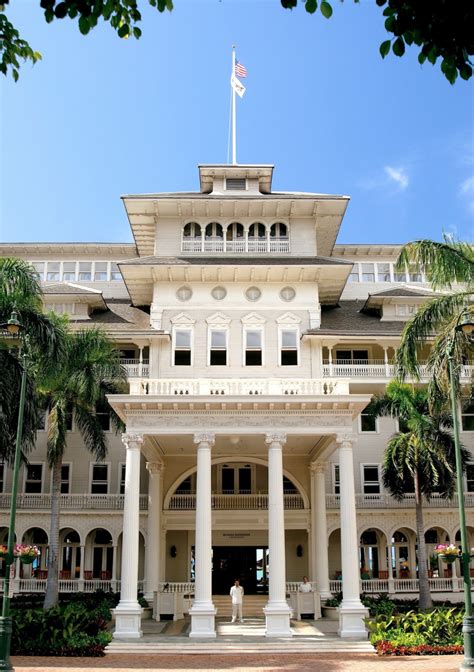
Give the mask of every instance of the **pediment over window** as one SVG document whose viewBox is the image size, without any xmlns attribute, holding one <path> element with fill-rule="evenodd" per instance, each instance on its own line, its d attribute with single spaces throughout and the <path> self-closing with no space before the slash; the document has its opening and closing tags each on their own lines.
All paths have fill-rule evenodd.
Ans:
<svg viewBox="0 0 474 672">
<path fill-rule="evenodd" d="M 226 325 L 230 324 L 231 320 L 231 318 L 230 318 L 221 312 L 218 312 L 206 318 L 206 322 L 210 325 Z"/>
<path fill-rule="evenodd" d="M 177 325 L 193 325 L 195 324 L 195 320 L 191 318 L 191 317 L 184 313 L 180 313 L 177 315 L 173 316 L 170 320 L 172 324 Z"/>
<path fill-rule="evenodd" d="M 241 318 L 241 320 L 242 324 L 249 325 L 260 325 L 265 324 L 266 320 L 261 316 L 255 312 L 251 312 Z"/>
<path fill-rule="evenodd" d="M 296 325 L 301 323 L 301 318 L 289 312 L 287 312 L 276 319 L 277 324 L 290 325 Z"/>
</svg>

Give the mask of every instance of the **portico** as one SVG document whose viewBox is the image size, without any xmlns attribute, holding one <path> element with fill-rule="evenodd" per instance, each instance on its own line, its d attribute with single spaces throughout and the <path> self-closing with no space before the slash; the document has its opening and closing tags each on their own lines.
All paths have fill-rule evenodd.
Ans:
<svg viewBox="0 0 474 672">
<path fill-rule="evenodd" d="M 114 395 L 109 400 L 128 427 L 122 439 L 127 450 L 124 515 L 124 551 L 122 555 L 122 594 L 116 613 L 115 639 L 140 638 L 140 609 L 137 602 L 138 560 L 136 539 L 138 528 L 136 521 L 139 509 L 140 451 L 145 458 L 150 479 L 148 530 L 145 564 L 145 593 L 150 599 L 161 581 L 166 581 L 163 543 L 166 525 L 170 524 L 163 512 L 163 475 L 169 457 L 195 461 L 195 498 L 194 527 L 194 571 L 194 599 L 191 609 L 191 638 L 214 638 L 216 610 L 212 598 L 212 529 L 232 529 L 240 524 L 229 510 L 225 519 L 213 512 L 211 469 L 214 460 L 243 461 L 257 459 L 268 467 L 268 513 L 245 511 L 247 529 L 257 528 L 267 535 L 268 562 L 268 599 L 264 612 L 266 637 L 287 637 L 292 635 L 290 625 L 291 611 L 286 598 L 287 577 L 285 532 L 292 525 L 285 510 L 284 479 L 284 462 L 293 460 L 306 461 L 311 471 L 310 489 L 303 510 L 296 512 L 301 519 L 300 527 L 306 526 L 309 541 L 308 562 L 321 594 L 329 595 L 327 528 L 324 489 L 325 460 L 336 449 L 341 453 L 341 511 L 341 529 L 345 544 L 343 552 L 343 588 L 344 600 L 341 610 L 340 634 L 344 637 L 363 637 L 365 610 L 359 600 L 359 568 L 352 449 L 355 442 L 351 432 L 354 419 L 369 400 L 366 395 L 323 394 L 317 396 L 269 397 L 265 395 L 238 397 L 161 397 L 148 395 Z"/>
</svg>

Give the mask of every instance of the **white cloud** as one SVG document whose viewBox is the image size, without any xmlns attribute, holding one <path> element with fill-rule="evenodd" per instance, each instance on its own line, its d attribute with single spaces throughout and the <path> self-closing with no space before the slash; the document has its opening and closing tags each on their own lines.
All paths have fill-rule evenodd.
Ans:
<svg viewBox="0 0 474 672">
<path fill-rule="evenodd" d="M 390 179 L 398 185 L 399 189 L 404 190 L 408 187 L 409 183 L 409 178 L 407 173 L 405 169 L 401 167 L 397 168 L 390 166 L 385 166 L 384 168 L 385 172 Z"/>
<path fill-rule="evenodd" d="M 474 175 L 473 175 L 462 182 L 459 191 L 461 197 L 466 200 L 468 206 L 470 210 L 474 212 Z"/>
</svg>

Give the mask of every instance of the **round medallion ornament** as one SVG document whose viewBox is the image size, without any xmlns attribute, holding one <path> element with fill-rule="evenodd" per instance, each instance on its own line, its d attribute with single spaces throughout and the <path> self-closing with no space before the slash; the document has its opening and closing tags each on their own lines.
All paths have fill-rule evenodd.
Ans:
<svg viewBox="0 0 474 672">
<path fill-rule="evenodd" d="M 191 298 L 193 293 L 191 288 L 187 286 L 182 286 L 176 291 L 176 295 L 179 300 L 182 301 L 187 301 Z"/>
<path fill-rule="evenodd" d="M 227 293 L 227 290 L 222 286 L 216 286 L 211 290 L 211 294 L 214 299 L 217 300 L 222 300 L 226 297 Z"/>
<path fill-rule="evenodd" d="M 247 289 L 245 293 L 246 298 L 250 301 L 257 301 L 261 296 L 261 291 L 258 287 L 252 286 Z"/>
<path fill-rule="evenodd" d="M 280 295 L 281 299 L 287 302 L 292 301 L 295 297 L 296 293 L 294 288 L 289 286 L 282 288 L 281 292 L 280 290 Z"/>
</svg>

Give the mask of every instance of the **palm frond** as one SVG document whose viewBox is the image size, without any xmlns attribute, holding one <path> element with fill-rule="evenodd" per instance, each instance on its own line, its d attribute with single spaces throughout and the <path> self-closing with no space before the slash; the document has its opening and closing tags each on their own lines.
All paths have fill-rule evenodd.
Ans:
<svg viewBox="0 0 474 672">
<path fill-rule="evenodd" d="M 403 247 L 397 260 L 397 269 L 404 269 L 406 265 L 413 265 L 424 270 L 425 275 L 434 289 L 451 288 L 454 283 L 474 285 L 474 249 L 470 244 L 455 240 L 445 235 L 443 243 L 430 240 L 421 240 L 410 242 Z"/>
<path fill-rule="evenodd" d="M 96 416 L 93 409 L 76 404 L 74 407 L 74 415 L 75 421 L 83 439 L 86 447 L 96 460 L 100 461 L 106 458 L 107 452 L 107 442 L 105 433 Z"/>
<path fill-rule="evenodd" d="M 13 296 L 19 297 L 24 296 L 28 296 L 31 304 L 39 308 L 40 304 L 41 289 L 34 269 L 25 261 L 21 259 L 5 257 L 0 259 L 0 297 Z"/>
<path fill-rule="evenodd" d="M 57 461 L 62 459 L 66 448 L 67 436 L 67 426 L 68 408 L 67 399 L 63 396 L 57 396 L 54 400 L 49 410 L 48 418 L 47 443 L 47 456 L 49 468 L 53 468 Z"/>
</svg>

